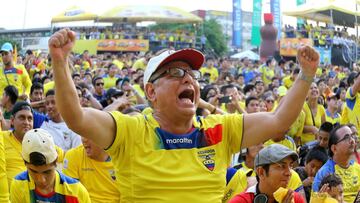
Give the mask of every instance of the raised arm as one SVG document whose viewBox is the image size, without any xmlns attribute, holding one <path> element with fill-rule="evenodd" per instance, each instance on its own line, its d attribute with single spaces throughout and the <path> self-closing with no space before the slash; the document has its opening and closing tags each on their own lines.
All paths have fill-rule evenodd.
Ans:
<svg viewBox="0 0 360 203">
<path fill-rule="evenodd" d="M 55 97 L 57 106 L 61 115 L 69 128 L 80 135 L 93 140 L 98 145 L 103 148 L 109 147 L 112 143 L 115 137 L 116 129 L 116 125 L 112 117 L 109 113 L 89 108 L 81 108 L 78 96 L 73 82 L 68 64 L 68 57 L 75 43 L 75 33 L 68 29 L 62 29 L 51 36 L 49 43 L 49 48 L 52 61 L 52 66 L 54 71 L 54 75 L 56 92 Z"/>
<path fill-rule="evenodd" d="M 301 67 L 301 72 L 294 84 L 283 99 L 284 100 L 274 113 L 257 113 L 244 115 L 244 135 L 242 145 L 242 147 L 246 147 L 254 145 L 264 141 L 284 134 L 296 119 L 302 109 L 305 99 L 314 76 L 319 62 L 319 55 L 313 48 L 306 46 L 298 50 L 298 55 L 297 57 Z"/>
</svg>

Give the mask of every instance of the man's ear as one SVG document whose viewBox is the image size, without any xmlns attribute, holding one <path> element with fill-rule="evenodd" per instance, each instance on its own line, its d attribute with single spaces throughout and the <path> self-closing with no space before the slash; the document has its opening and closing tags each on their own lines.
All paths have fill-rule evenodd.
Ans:
<svg viewBox="0 0 360 203">
<path fill-rule="evenodd" d="M 256 170 L 256 173 L 260 180 L 261 179 L 266 175 L 265 172 L 265 171 L 262 167 L 258 167 L 254 170 Z"/>
<path fill-rule="evenodd" d="M 155 85 L 152 83 L 147 83 L 144 88 L 145 92 L 147 98 L 151 103 L 155 101 L 156 99 Z"/>
<path fill-rule="evenodd" d="M 331 150 L 334 155 L 336 150 L 336 145 L 334 144 L 332 145 L 331 146 L 329 150 Z"/>
</svg>

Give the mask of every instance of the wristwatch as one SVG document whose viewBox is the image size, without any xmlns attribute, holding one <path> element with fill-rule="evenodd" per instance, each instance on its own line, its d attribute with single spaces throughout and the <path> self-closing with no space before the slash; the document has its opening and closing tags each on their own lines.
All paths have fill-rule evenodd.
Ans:
<svg viewBox="0 0 360 203">
<path fill-rule="evenodd" d="M 311 77 L 307 76 L 304 74 L 303 73 L 301 70 L 298 76 L 298 78 L 307 82 L 311 84 L 313 81 L 314 83 L 314 77 Z"/>
</svg>

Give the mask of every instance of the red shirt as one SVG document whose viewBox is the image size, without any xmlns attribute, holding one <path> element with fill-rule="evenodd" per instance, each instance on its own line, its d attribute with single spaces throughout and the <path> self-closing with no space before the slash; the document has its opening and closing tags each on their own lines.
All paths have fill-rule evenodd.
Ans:
<svg viewBox="0 0 360 203">
<path fill-rule="evenodd" d="M 230 200 L 229 203 L 253 203 L 254 197 L 255 199 L 255 195 L 254 191 L 251 190 L 255 186 L 251 187 L 247 190 L 247 191 L 237 195 Z M 305 202 L 302 196 L 296 192 L 294 192 L 294 202 L 297 203 L 305 203 Z"/>
</svg>

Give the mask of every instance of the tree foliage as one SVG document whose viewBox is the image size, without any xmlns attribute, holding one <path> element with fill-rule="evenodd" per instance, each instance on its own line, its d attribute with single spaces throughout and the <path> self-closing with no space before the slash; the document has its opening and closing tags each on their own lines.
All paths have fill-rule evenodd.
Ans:
<svg viewBox="0 0 360 203">
<path fill-rule="evenodd" d="M 219 56 L 222 56 L 227 53 L 228 49 L 226 40 L 227 38 L 223 32 L 221 26 L 215 19 L 211 19 L 204 22 L 204 35 L 205 35 L 207 39 L 206 46 L 209 48 L 213 49 L 215 53 Z"/>
</svg>

